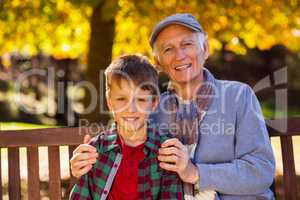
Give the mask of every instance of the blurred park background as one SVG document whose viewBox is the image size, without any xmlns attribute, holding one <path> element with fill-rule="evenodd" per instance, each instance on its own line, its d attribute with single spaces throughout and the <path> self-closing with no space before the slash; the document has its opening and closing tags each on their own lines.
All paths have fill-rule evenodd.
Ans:
<svg viewBox="0 0 300 200">
<path fill-rule="evenodd" d="M 126 53 L 140 53 L 153 59 L 148 41 L 153 25 L 164 17 L 175 12 L 189 12 L 196 16 L 208 34 L 211 55 L 205 66 L 214 73 L 217 78 L 242 81 L 247 83 L 254 88 L 262 106 L 264 116 L 268 118 L 300 116 L 300 2 L 296 0 L 226 0 L 213 1 L 203 0 L 146 0 L 142 1 L 132 0 L 0 0 L 0 130 L 8 130 L 32 128 L 44 128 L 60 126 L 79 126 L 79 119 L 87 119 L 91 122 L 100 122 L 104 124 L 109 120 L 109 115 L 105 114 L 100 115 L 97 109 L 90 113 L 84 115 L 85 107 L 94 98 L 83 88 L 78 86 L 84 81 L 92 83 L 96 90 L 99 97 L 96 107 L 104 106 L 100 98 L 104 96 L 100 86 L 104 81 L 99 77 L 99 70 L 106 68 L 113 58 Z M 280 143 L 278 139 L 271 139 L 277 162 L 277 179 L 281 180 L 282 171 Z M 286 91 L 287 103 L 286 109 L 276 107 L 276 92 L 279 88 Z M 300 137 L 294 137 L 294 150 L 297 172 L 300 176 Z M 288 78 L 278 86 L 275 78 L 278 73 Z M 68 165 L 65 165 L 62 174 L 68 176 Z M 262 81 L 266 88 L 256 87 Z M 165 77 L 161 75 L 161 82 L 166 81 Z M 4 158 L 7 151 L 1 150 Z M 7 170 L 3 167 L 3 174 Z"/>
</svg>

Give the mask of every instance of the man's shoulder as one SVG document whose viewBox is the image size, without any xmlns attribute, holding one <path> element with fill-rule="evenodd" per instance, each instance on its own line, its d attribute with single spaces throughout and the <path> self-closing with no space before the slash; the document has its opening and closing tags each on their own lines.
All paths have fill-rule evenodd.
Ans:
<svg viewBox="0 0 300 200">
<path fill-rule="evenodd" d="M 238 91 L 242 89 L 250 88 L 250 87 L 247 83 L 239 82 L 241 81 L 227 80 L 219 80 L 219 79 L 215 81 L 216 85 L 217 88 L 221 87 L 225 88 L 224 87 L 232 90 L 233 91 Z"/>
<path fill-rule="evenodd" d="M 222 94 L 227 98 L 234 98 L 234 100 L 242 100 L 239 98 L 243 98 L 246 96 L 251 96 L 255 95 L 253 89 L 246 83 L 241 82 L 237 81 L 225 80 L 216 80 L 216 87 L 218 91 L 218 93 Z"/>
<path fill-rule="evenodd" d="M 241 82 L 239 81 L 229 80 L 225 80 L 215 79 L 215 81 L 213 83 L 213 87 L 218 90 L 222 89 L 226 89 L 229 92 L 239 92 L 245 90 L 252 90 L 250 86 L 246 83 Z M 160 98 L 162 100 L 169 97 L 170 96 L 170 92 L 168 91 L 164 91 L 166 92 L 161 93 Z"/>
</svg>

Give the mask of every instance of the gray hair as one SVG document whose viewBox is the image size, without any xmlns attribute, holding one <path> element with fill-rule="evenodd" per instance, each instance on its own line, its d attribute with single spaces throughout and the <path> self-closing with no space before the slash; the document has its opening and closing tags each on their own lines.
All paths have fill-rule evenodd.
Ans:
<svg viewBox="0 0 300 200">
<path fill-rule="evenodd" d="M 197 34 L 198 44 L 199 42 L 200 48 L 203 52 L 204 51 L 204 47 L 206 40 L 207 42 L 208 37 L 206 33 L 199 32 L 195 33 Z"/>
</svg>

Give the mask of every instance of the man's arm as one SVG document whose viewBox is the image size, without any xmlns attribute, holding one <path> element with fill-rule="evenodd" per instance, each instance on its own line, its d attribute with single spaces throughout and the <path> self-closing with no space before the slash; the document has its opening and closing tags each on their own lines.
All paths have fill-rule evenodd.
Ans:
<svg viewBox="0 0 300 200">
<path fill-rule="evenodd" d="M 164 142 L 159 150 L 159 154 L 158 159 L 160 162 L 160 167 L 166 170 L 170 171 L 177 172 L 177 173 L 183 182 L 194 184 L 199 180 L 199 175 L 197 167 L 193 164 L 189 158 L 188 152 L 186 146 L 185 146 L 176 138 L 171 138 L 173 139 L 169 139 Z"/>
<path fill-rule="evenodd" d="M 201 189 L 212 189 L 224 194 L 237 195 L 251 195 L 263 193 L 269 188 L 274 178 L 275 170 L 275 162 L 265 123 L 261 111 L 259 103 L 251 88 L 248 86 L 244 88 L 237 110 L 237 120 L 235 138 L 235 159 L 228 163 L 206 164 L 196 164 L 198 168 L 200 176 L 199 183 Z"/>
<path fill-rule="evenodd" d="M 199 186 L 201 191 L 206 190 L 214 190 L 224 194 L 235 195 L 246 195 L 259 194 L 265 192 L 270 186 L 273 181 L 275 172 L 275 162 L 271 145 L 269 139 L 265 124 L 258 101 L 251 88 L 247 86 L 243 93 L 237 116 L 236 139 L 235 150 L 236 158 L 230 162 L 226 163 L 206 164 L 204 163 L 193 165 L 189 160 L 188 154 L 184 147 L 179 140 L 173 139 L 167 140 L 159 151 L 158 161 L 161 161 L 160 166 L 164 169 L 177 172 L 182 180 L 189 183 L 195 183 L 194 181 L 198 179 Z M 198 170 L 198 175 L 195 170 L 195 165 Z"/>
</svg>

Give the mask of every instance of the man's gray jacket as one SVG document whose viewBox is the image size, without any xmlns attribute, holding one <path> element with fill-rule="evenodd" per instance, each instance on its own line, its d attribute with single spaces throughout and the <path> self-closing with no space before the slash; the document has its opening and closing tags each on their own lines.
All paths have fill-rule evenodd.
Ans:
<svg viewBox="0 0 300 200">
<path fill-rule="evenodd" d="M 228 200 L 256 200 L 254 199 L 269 200 L 274 199 L 273 194 L 269 188 L 274 178 L 275 170 L 275 163 L 273 153 L 265 123 L 259 103 L 252 89 L 247 85 L 239 82 L 218 80 L 206 69 L 204 69 L 204 75 L 208 84 L 212 84 L 215 94 L 213 100 L 200 125 L 199 132 L 200 136 L 193 161 L 199 169 L 200 177 L 199 184 L 200 190 L 216 190 L 219 196 L 215 199 Z M 168 97 L 166 93 L 161 95 L 160 105 L 156 112 L 153 113 L 150 119 L 160 130 L 164 129 L 173 123 L 171 118 L 164 108 L 164 99 Z M 193 112 L 194 102 L 186 102 L 180 101 L 178 112 L 189 109 Z"/>
</svg>

